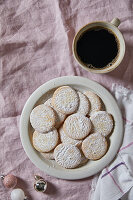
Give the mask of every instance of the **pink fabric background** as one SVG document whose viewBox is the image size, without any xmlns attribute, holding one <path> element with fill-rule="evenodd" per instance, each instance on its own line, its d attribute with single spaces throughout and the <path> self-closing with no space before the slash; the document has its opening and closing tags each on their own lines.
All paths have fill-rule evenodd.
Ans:
<svg viewBox="0 0 133 200">
<path fill-rule="evenodd" d="M 33 165 L 26 155 L 22 147 L 20 139 L 18 126 L 21 112 L 26 101 L 33 91 L 42 84 L 49 80 L 59 76 L 70 75 L 82 76 L 87 77 L 100 83 L 107 88 L 111 88 L 112 83 L 119 83 L 129 88 L 133 88 L 133 28 L 133 2 L 130 0 L 111 0 L 61 0 L 5 0 L 0 0 L 0 19 L 1 23 L 0 32 L 0 82 L 0 173 L 5 174 L 12 173 L 18 177 L 18 187 L 21 187 L 29 198 L 33 200 L 50 200 L 54 199 L 61 200 L 76 200 L 81 199 L 85 200 L 89 199 L 89 192 L 91 188 L 91 183 L 92 177 L 83 180 L 75 181 L 70 181 L 60 180 L 49 176 L 42 172 Z M 120 18 L 121 22 L 120 29 L 124 36 L 126 44 L 126 52 L 124 60 L 117 69 L 110 73 L 102 75 L 89 73 L 80 68 L 74 59 L 72 53 L 72 41 L 75 34 L 82 26 L 92 21 L 101 20 L 110 21 L 115 17 Z M 37 193 L 33 188 L 34 174 L 42 175 L 49 183 L 47 193 L 43 194 Z M 5 190 L 1 183 L 0 192 L 0 199 L 6 200 L 10 199 L 10 190 Z"/>
</svg>

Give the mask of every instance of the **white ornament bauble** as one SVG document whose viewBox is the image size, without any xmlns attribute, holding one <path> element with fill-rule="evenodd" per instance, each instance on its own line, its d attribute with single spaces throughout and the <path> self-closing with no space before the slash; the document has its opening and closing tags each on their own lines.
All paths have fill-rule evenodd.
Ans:
<svg viewBox="0 0 133 200">
<path fill-rule="evenodd" d="M 11 200 L 24 200 L 25 199 L 25 195 L 23 191 L 24 190 L 17 188 L 19 189 L 16 189 L 12 190 L 11 195 Z"/>
</svg>

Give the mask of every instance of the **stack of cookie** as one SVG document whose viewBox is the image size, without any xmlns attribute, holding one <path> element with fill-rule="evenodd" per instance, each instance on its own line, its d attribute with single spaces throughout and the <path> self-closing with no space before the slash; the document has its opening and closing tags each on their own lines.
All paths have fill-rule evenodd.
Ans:
<svg viewBox="0 0 133 200">
<path fill-rule="evenodd" d="M 62 86 L 57 89 L 54 93 L 52 98 L 48 99 L 45 103 L 38 106 L 33 109 L 30 116 L 30 121 L 32 126 L 35 130 L 33 134 L 32 142 L 34 147 L 37 151 L 41 152 L 45 159 L 54 159 L 61 166 L 65 168 L 74 168 L 85 162 L 89 160 L 96 160 L 102 158 L 105 154 L 107 152 L 108 146 L 106 138 L 112 131 L 114 125 L 112 115 L 103 110 L 102 101 L 99 96 L 91 91 L 86 91 L 82 93 L 68 86 Z"/>
</svg>

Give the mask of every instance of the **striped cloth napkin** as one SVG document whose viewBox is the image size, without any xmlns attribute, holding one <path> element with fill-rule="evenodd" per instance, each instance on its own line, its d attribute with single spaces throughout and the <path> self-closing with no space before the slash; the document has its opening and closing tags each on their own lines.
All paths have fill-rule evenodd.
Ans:
<svg viewBox="0 0 133 200">
<path fill-rule="evenodd" d="M 124 122 L 124 136 L 123 143 L 114 161 L 101 172 L 99 176 L 96 175 L 93 180 L 92 185 L 91 197 L 89 198 L 92 200 L 124 200 L 133 200 L 133 189 L 131 189 L 133 186 L 133 91 L 116 84 L 112 84 L 112 91 L 117 101 L 122 112 Z"/>
</svg>

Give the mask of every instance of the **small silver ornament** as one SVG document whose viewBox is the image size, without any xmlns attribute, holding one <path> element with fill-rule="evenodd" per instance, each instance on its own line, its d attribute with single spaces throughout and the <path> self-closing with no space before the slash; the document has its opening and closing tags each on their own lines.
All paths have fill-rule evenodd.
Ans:
<svg viewBox="0 0 133 200">
<path fill-rule="evenodd" d="M 43 192 L 43 194 L 46 190 L 47 188 L 47 184 L 46 180 L 45 182 L 43 178 L 37 175 L 34 176 L 34 177 L 36 181 L 35 181 L 34 185 L 34 189 L 38 192 Z"/>
<path fill-rule="evenodd" d="M 3 181 L 5 176 L 5 175 L 0 175 L 0 177 Z"/>
</svg>

